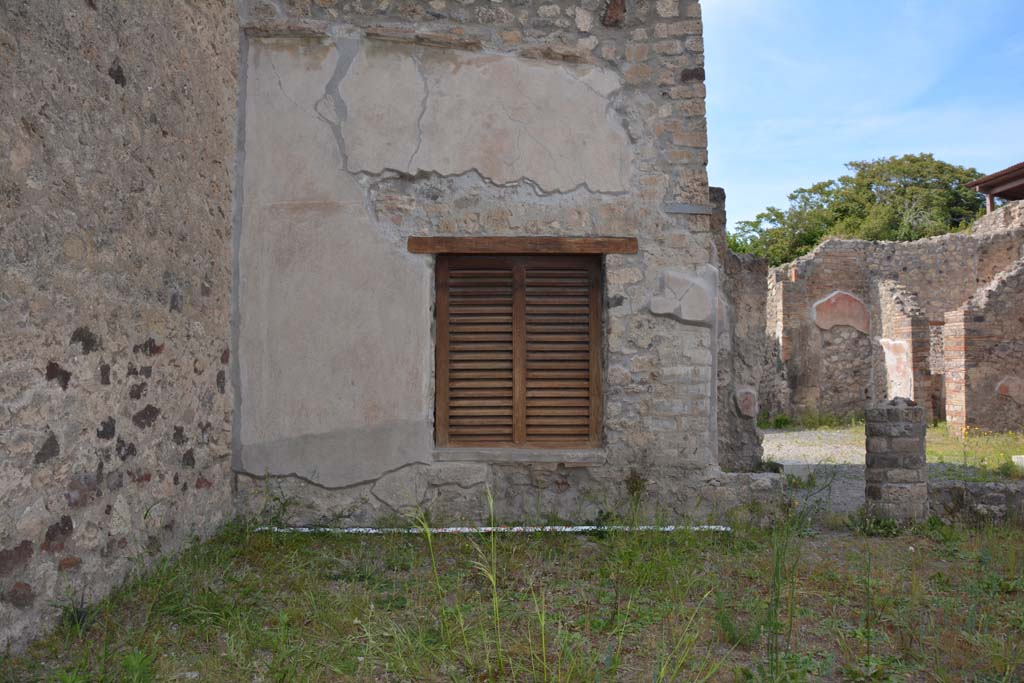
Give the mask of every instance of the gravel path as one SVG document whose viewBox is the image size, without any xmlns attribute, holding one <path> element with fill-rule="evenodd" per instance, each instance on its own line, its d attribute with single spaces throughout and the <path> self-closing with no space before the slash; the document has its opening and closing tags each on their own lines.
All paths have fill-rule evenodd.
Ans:
<svg viewBox="0 0 1024 683">
<path fill-rule="evenodd" d="M 829 512 L 840 514 L 848 514 L 857 511 L 864 503 L 865 438 L 861 428 L 842 430 L 804 430 L 800 431 L 764 430 L 764 459 L 782 464 L 785 473 L 805 479 L 813 474 L 814 486 L 793 492 L 806 498 L 815 493 Z"/>
</svg>

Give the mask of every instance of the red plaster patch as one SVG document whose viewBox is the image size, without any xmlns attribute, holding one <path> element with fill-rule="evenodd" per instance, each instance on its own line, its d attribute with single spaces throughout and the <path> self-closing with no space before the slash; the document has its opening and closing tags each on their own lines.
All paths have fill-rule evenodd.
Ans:
<svg viewBox="0 0 1024 683">
<path fill-rule="evenodd" d="M 822 329 L 829 329 L 838 325 L 848 325 L 865 334 L 870 330 L 870 319 L 868 311 L 864 303 L 856 297 L 846 292 L 836 291 L 813 305 L 812 310 L 812 317 L 818 327 Z"/>
<path fill-rule="evenodd" d="M 59 571 L 66 571 L 78 568 L 81 564 L 81 558 L 76 556 L 68 556 L 62 558 L 58 564 Z"/>
<path fill-rule="evenodd" d="M 996 394 L 1009 398 L 1019 404 L 1024 405 L 1024 379 L 1011 376 L 1002 379 L 996 386 Z"/>
<path fill-rule="evenodd" d="M 758 396 L 755 390 L 750 387 L 741 387 L 736 390 L 734 398 L 738 409 L 741 415 L 749 418 L 753 418 L 757 417 L 759 411 Z"/>
</svg>

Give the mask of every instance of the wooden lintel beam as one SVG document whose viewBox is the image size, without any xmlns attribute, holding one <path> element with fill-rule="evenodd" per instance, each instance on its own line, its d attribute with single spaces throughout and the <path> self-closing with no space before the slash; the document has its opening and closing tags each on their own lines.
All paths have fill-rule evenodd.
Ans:
<svg viewBox="0 0 1024 683">
<path fill-rule="evenodd" d="M 637 238 L 627 237 L 446 237 L 413 236 L 408 239 L 408 252 L 420 254 L 438 254 L 442 253 L 465 254 L 636 254 L 638 250 Z"/>
</svg>

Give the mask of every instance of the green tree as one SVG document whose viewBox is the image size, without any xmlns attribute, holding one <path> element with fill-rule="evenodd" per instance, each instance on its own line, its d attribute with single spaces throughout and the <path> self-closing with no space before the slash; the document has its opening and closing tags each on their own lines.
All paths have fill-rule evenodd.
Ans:
<svg viewBox="0 0 1024 683">
<path fill-rule="evenodd" d="M 865 161 L 854 161 L 845 165 L 854 173 L 796 190 L 788 196 L 789 206 L 786 210 L 770 207 L 750 221 L 737 222 L 737 231 L 729 235 L 729 245 L 734 251 L 761 255 L 773 265 L 785 263 L 809 252 L 825 238 L 832 236 L 877 240 L 908 241 L 965 229 L 984 211 L 983 197 L 965 185 L 981 175 L 978 171 L 936 160 L 930 153 Z"/>
</svg>

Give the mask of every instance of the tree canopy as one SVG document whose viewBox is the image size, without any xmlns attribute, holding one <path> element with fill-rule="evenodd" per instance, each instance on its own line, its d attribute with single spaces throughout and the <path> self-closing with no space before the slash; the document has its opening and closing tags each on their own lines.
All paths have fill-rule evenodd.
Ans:
<svg viewBox="0 0 1024 683">
<path fill-rule="evenodd" d="M 729 235 L 729 246 L 736 252 L 756 254 L 766 258 L 773 265 L 780 265 L 807 253 L 826 238 L 831 236 L 877 240 L 909 241 L 966 229 L 984 211 L 984 198 L 965 184 L 982 176 L 976 169 L 954 165 L 935 159 L 932 154 L 920 154 L 866 161 L 855 161 L 845 164 L 853 173 L 795 190 L 788 196 L 789 208 L 769 207 L 752 220 L 738 222 L 736 232 Z"/>
</svg>

